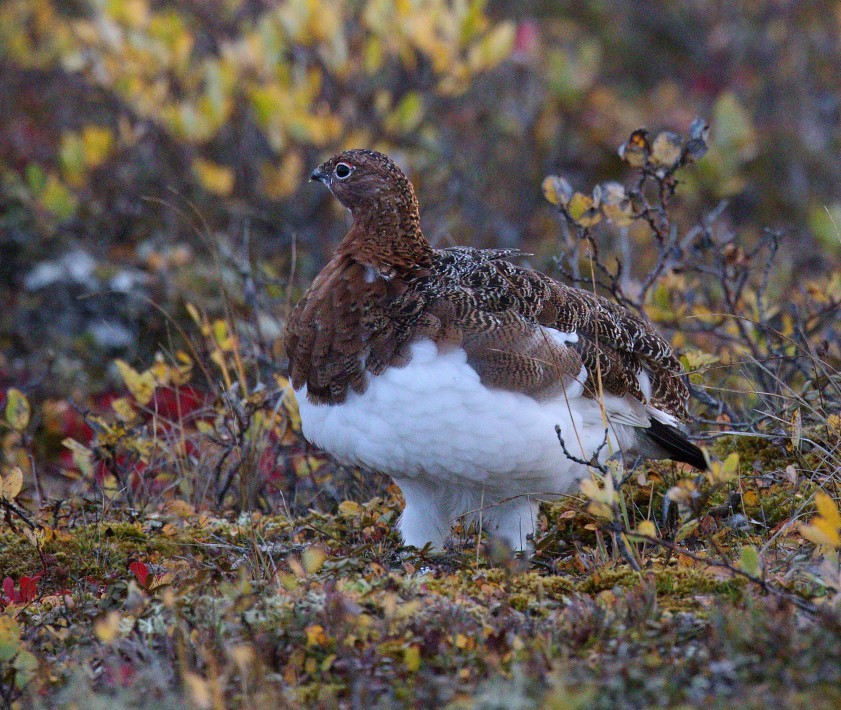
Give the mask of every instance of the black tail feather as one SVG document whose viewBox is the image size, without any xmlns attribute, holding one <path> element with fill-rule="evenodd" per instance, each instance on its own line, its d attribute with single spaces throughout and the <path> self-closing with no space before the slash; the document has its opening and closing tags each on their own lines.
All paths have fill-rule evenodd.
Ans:
<svg viewBox="0 0 841 710">
<path fill-rule="evenodd" d="M 687 463 L 700 470 L 706 470 L 708 467 L 702 451 L 687 439 L 685 435 L 678 429 L 652 418 L 651 426 L 643 431 L 646 436 L 666 453 L 671 460 Z"/>
</svg>

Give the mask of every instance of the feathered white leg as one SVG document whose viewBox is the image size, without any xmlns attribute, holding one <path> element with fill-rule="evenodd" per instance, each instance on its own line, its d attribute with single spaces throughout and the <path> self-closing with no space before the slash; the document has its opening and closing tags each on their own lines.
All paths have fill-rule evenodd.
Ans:
<svg viewBox="0 0 841 710">
<path fill-rule="evenodd" d="M 452 522 L 449 518 L 449 511 L 445 501 L 438 496 L 434 486 L 410 479 L 394 480 L 401 489 L 405 502 L 405 508 L 399 519 L 398 526 L 405 545 L 422 548 L 428 543 L 432 543 L 433 550 L 442 550 L 444 541 L 449 534 Z"/>
<path fill-rule="evenodd" d="M 532 548 L 531 540 L 536 529 L 539 503 L 525 496 L 521 496 L 499 504 L 488 506 L 483 512 L 482 519 L 484 528 L 490 535 L 502 538 L 516 551 L 528 550 Z"/>
</svg>

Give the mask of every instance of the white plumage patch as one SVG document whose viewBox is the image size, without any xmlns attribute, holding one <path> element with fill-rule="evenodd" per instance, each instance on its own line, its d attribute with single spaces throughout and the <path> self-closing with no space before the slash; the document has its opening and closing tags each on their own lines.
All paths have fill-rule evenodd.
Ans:
<svg viewBox="0 0 841 710">
<path fill-rule="evenodd" d="M 461 349 L 441 353 L 433 342 L 426 340 L 413 343 L 411 360 L 405 367 L 391 367 L 378 376 L 371 376 L 364 394 L 350 392 L 345 402 L 337 405 L 314 405 L 307 400 L 305 386 L 296 391 L 305 438 L 345 463 L 369 467 L 390 475 L 402 489 L 407 504 L 399 526 L 406 543 L 421 547 L 428 542 L 439 548 L 457 517 L 480 518 L 487 529 L 507 539 L 518 550 L 527 546 L 526 537 L 534 532 L 536 501 L 572 490 L 588 469 L 569 460 L 562 451 L 555 428 L 559 424 L 568 452 L 588 461 L 606 436 L 600 402 L 583 396 L 584 373 L 566 383 L 564 395 L 540 402 L 524 394 L 490 389 L 483 385 Z M 648 426 L 650 411 L 637 400 L 607 396 L 604 403 L 610 425 L 609 446 L 603 449 L 603 458 L 618 446 L 633 448 L 637 439 L 634 427 Z M 547 329 L 549 336 L 568 343 L 577 335 Z"/>
</svg>

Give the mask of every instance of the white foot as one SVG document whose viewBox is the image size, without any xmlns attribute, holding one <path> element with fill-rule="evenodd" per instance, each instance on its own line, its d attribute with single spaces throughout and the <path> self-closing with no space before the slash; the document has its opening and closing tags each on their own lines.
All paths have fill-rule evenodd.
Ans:
<svg viewBox="0 0 841 710">
<path fill-rule="evenodd" d="M 532 539 L 535 532 L 539 507 L 538 503 L 525 497 L 521 497 L 504 503 L 488 507 L 483 513 L 483 526 L 490 535 L 499 537 L 506 541 L 515 551 L 520 551 L 532 549 Z"/>
<path fill-rule="evenodd" d="M 405 545 L 421 549 L 431 542 L 433 550 L 443 550 L 444 540 L 449 536 L 452 523 L 448 518 L 442 502 L 437 499 L 432 488 L 411 480 L 396 481 L 402 490 L 406 506 L 397 524 Z"/>
</svg>

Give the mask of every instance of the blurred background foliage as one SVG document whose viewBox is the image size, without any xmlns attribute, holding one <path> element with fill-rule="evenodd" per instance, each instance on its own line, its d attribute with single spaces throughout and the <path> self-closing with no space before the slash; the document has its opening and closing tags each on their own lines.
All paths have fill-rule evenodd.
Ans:
<svg viewBox="0 0 841 710">
<path fill-rule="evenodd" d="M 185 299 L 210 315 L 238 316 L 244 331 L 281 355 L 279 336 L 287 309 L 323 263 L 348 226 L 339 204 L 307 180 L 312 167 L 341 148 L 365 146 L 387 151 L 408 171 L 419 193 L 425 232 L 436 245 L 514 246 L 533 252 L 532 265 L 560 276 L 554 260 L 568 238 L 541 192 L 543 176 L 560 173 L 578 191 L 601 181 L 628 179 L 615 148 L 640 126 L 686 133 L 697 115 L 712 125 L 709 154 L 682 174 L 671 216 L 687 229 L 715 210 L 715 234 L 751 249 L 769 227 L 781 236 L 769 292 L 781 304 L 840 288 L 837 270 L 841 248 L 841 103 L 836 72 L 841 63 L 841 2 L 571 2 L 452 0 L 351 1 L 271 0 L 1 0 L 0 27 L 0 392 L 12 384 L 40 397 L 72 395 L 79 403 L 121 381 L 114 357 L 145 365 L 162 344 L 172 349 L 172 323 L 189 323 Z M 627 279 L 641 278 L 658 258 L 647 223 L 600 231 L 601 257 L 622 256 Z M 676 321 L 668 288 L 682 289 L 680 302 L 692 305 L 692 282 L 668 275 L 645 308 L 666 326 Z M 677 331 L 675 345 L 689 345 Z"/>
<path fill-rule="evenodd" d="M 694 116 L 706 116 L 712 125 L 711 153 L 685 177 L 679 190 L 683 212 L 690 223 L 722 199 L 730 200 L 723 220 L 746 239 L 766 226 L 783 231 L 784 266 L 776 282 L 783 293 L 799 273 L 821 271 L 839 252 L 841 161 L 841 103 L 837 82 L 841 5 L 833 2 L 649 2 L 487 2 L 480 0 L 339 1 L 197 0 L 2 0 L 0 31 L 0 345 L 5 356 L 0 372 L 20 383 L 44 368 L 51 347 L 53 382 L 97 385 L 108 357 L 149 355 L 165 325 L 139 293 L 170 309 L 182 292 L 212 307 L 220 265 L 231 279 L 250 267 L 282 307 L 295 243 L 297 285 L 306 284 L 343 233 L 345 221 L 330 196 L 306 183 L 311 168 L 342 147 L 367 146 L 390 152 L 410 173 L 420 193 L 425 229 L 435 244 L 514 245 L 533 252 L 540 267 L 556 252 L 559 225 L 539 193 L 543 175 L 561 172 L 576 186 L 623 176 L 614 148 L 640 125 L 686 131 Z M 270 303 L 263 320 L 267 329 L 282 310 Z M 214 260 L 207 238 L 221 246 L 221 260 Z"/>
<path fill-rule="evenodd" d="M 726 464 L 715 464 L 710 482 L 660 466 L 638 468 L 618 489 L 589 486 L 606 513 L 599 525 L 572 510 L 545 511 L 539 566 L 580 577 L 577 589 L 600 594 L 620 588 L 620 577 L 602 574 L 620 547 L 608 552 L 602 533 L 615 536 L 620 502 L 625 528 L 720 555 L 723 537 L 742 547 L 739 565 L 767 592 L 769 584 L 805 596 L 832 590 L 837 600 L 839 452 L 841 452 L 841 1 L 747 0 L 0 0 L 0 509 L 21 546 L 6 553 L 27 576 L 4 579 L 0 606 L 66 588 L 68 577 L 79 601 L 74 630 L 66 628 L 69 606 L 55 606 L 55 630 L 40 616 L 49 607 L 33 603 L 27 635 L 42 660 L 60 657 L 68 630 L 83 650 L 92 647 L 90 620 L 117 605 L 123 588 L 110 586 L 140 547 L 203 596 L 210 574 L 226 580 L 221 595 L 212 587 L 214 633 L 197 636 L 190 600 L 176 618 L 196 659 L 207 659 L 207 638 L 215 638 L 220 667 L 231 669 L 229 640 L 252 645 L 276 678 L 317 666 L 352 686 L 377 692 L 377 662 L 401 687 L 407 675 L 394 675 L 396 652 L 413 675 L 422 667 L 417 687 L 444 688 L 433 664 L 445 637 L 433 622 L 406 631 L 394 625 L 394 575 L 384 562 L 398 544 L 391 530 L 399 504 L 385 477 L 338 467 L 302 441 L 299 414 L 284 374 L 282 327 L 290 308 L 347 230 L 347 214 L 322 187 L 307 182 L 313 167 L 344 147 L 371 147 L 387 152 L 407 171 L 419 192 L 424 230 L 434 244 L 519 247 L 531 254 L 524 263 L 588 288 L 597 279 L 603 291 L 646 313 L 679 351 L 694 390 L 692 431 L 706 443 L 732 429 L 750 437 L 723 437 L 710 445 Z M 662 703 L 670 686 L 705 696 L 705 678 L 739 693 L 772 686 L 751 676 L 755 666 L 793 686 L 827 677 L 837 622 L 811 627 L 826 632 L 826 644 L 777 606 L 757 623 L 760 606 L 722 612 L 721 629 L 701 633 L 681 595 L 679 625 L 651 621 L 665 591 L 678 589 L 678 579 L 705 610 L 736 592 L 706 572 L 703 578 L 675 576 L 671 555 L 613 617 L 588 601 L 569 606 L 569 616 L 544 616 L 544 586 L 505 596 L 517 610 L 537 599 L 547 636 L 537 630 L 533 673 L 546 674 L 548 648 L 584 655 L 611 683 L 597 682 L 627 702 L 626 687 Z M 151 546 L 163 519 L 148 516 L 149 543 L 141 543 L 133 510 L 156 507 L 185 520 L 199 510 L 279 510 L 288 524 L 278 549 L 263 546 L 263 532 L 244 516 L 230 547 L 215 549 L 217 525 L 195 517 L 196 529 L 210 529 L 214 544 L 199 573 Z M 372 561 L 369 579 L 382 578 L 388 601 L 372 614 L 394 640 L 326 655 L 333 638 L 345 637 L 346 612 L 331 606 L 325 621 L 302 600 L 325 595 L 315 575 L 329 553 L 332 573 L 344 577 Z M 502 615 L 494 586 L 463 563 L 499 630 L 482 642 L 479 628 L 446 618 L 465 661 L 492 670 L 512 637 L 521 646 L 522 616 Z M 252 596 L 250 564 L 273 609 L 278 557 L 294 550 L 283 575 L 298 591 L 293 620 L 265 616 L 268 636 L 222 630 Z M 27 510 L 50 504 L 51 527 L 96 519 L 96 547 L 71 548 L 69 572 L 43 549 Z M 91 519 L 61 500 L 127 503 L 132 527 L 99 533 L 99 507 Z M 627 649 L 628 622 L 651 634 L 653 649 L 592 663 L 601 642 Z M 690 642 L 681 672 L 655 673 L 665 637 Z M 188 668 L 169 639 L 150 640 L 136 658 L 162 658 L 161 668 Z M 22 686 L 36 675 L 35 659 L 6 628 Z M 802 538 L 832 549 L 834 562 L 819 571 Z M 169 683 L 136 676 L 146 702 Z M 42 666 L 36 677 L 55 687 L 66 669 Z M 122 646 L 111 646 L 112 669 L 132 670 Z M 132 556 L 99 554 L 125 538 Z M 94 635 L 109 646 L 116 629 L 95 624 Z M 12 513 L 31 532 L 32 545 L 15 532 Z M 811 518 L 810 500 L 815 486 L 827 491 Z M 194 693 L 208 692 L 201 677 L 187 672 Z M 160 539 L 171 549 L 174 524 L 163 525 Z M 647 542 L 633 543 L 641 561 L 652 557 Z M 628 657 L 644 659 L 645 669 L 626 672 Z M 339 514 L 295 520 L 314 508 Z M 684 571 L 701 558 L 676 555 Z M 440 655 L 449 675 L 456 656 Z M 708 657 L 695 639 L 710 637 Z"/>
</svg>

